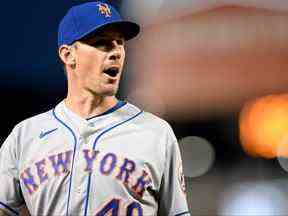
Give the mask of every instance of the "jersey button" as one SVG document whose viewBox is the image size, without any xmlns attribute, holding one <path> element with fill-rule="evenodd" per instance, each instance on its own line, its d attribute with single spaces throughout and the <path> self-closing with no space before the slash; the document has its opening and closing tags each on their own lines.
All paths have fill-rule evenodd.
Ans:
<svg viewBox="0 0 288 216">
<path fill-rule="evenodd" d="M 88 125 L 90 127 L 94 127 L 95 126 L 93 122 L 89 122 Z"/>
<path fill-rule="evenodd" d="M 78 187 L 76 190 L 77 193 L 80 194 L 81 194 L 83 190 L 82 189 L 81 187 Z"/>
</svg>

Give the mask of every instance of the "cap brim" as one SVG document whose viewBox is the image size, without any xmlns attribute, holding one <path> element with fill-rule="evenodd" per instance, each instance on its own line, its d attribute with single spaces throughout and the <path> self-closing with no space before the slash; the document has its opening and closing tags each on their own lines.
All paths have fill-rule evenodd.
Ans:
<svg viewBox="0 0 288 216">
<path fill-rule="evenodd" d="M 140 30 L 140 26 L 137 24 L 133 22 L 125 21 L 115 21 L 117 22 L 112 22 L 101 25 L 103 26 L 98 26 L 97 28 L 80 39 L 91 37 L 98 34 L 99 33 L 112 28 L 115 29 L 121 33 L 123 34 L 125 40 L 129 40 L 135 37 L 139 34 Z"/>
</svg>

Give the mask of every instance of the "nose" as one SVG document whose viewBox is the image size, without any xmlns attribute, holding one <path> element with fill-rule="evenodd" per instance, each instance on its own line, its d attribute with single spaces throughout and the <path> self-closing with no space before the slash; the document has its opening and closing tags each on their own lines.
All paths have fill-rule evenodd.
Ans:
<svg viewBox="0 0 288 216">
<path fill-rule="evenodd" d="M 117 60 L 121 59 L 122 54 L 123 56 L 122 49 L 123 49 L 121 45 L 120 45 L 115 41 L 113 41 L 113 48 L 110 53 L 109 56 L 109 60 Z"/>
<path fill-rule="evenodd" d="M 120 51 L 112 51 L 109 57 L 109 60 L 119 60 L 121 58 L 121 54 Z"/>
</svg>

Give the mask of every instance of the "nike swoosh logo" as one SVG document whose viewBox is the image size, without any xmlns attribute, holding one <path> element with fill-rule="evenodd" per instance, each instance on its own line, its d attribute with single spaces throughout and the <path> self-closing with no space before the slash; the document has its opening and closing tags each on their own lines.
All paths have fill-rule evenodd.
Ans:
<svg viewBox="0 0 288 216">
<path fill-rule="evenodd" d="M 39 136 L 40 140 L 41 139 L 47 135 L 57 130 L 59 128 L 57 128 L 44 132 L 42 130 Z"/>
</svg>

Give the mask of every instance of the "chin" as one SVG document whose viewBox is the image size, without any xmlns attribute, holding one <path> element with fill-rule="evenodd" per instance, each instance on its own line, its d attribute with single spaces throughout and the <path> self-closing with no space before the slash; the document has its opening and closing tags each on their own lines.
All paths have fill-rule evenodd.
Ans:
<svg viewBox="0 0 288 216">
<path fill-rule="evenodd" d="M 108 96 L 115 96 L 117 94 L 118 90 L 118 88 L 113 88 L 115 89 L 106 89 L 99 92 L 94 92 L 97 94 L 95 95 Z"/>
<path fill-rule="evenodd" d="M 117 91 L 112 91 L 114 92 L 108 92 L 101 95 L 105 96 L 115 96 L 117 93 Z"/>
</svg>

